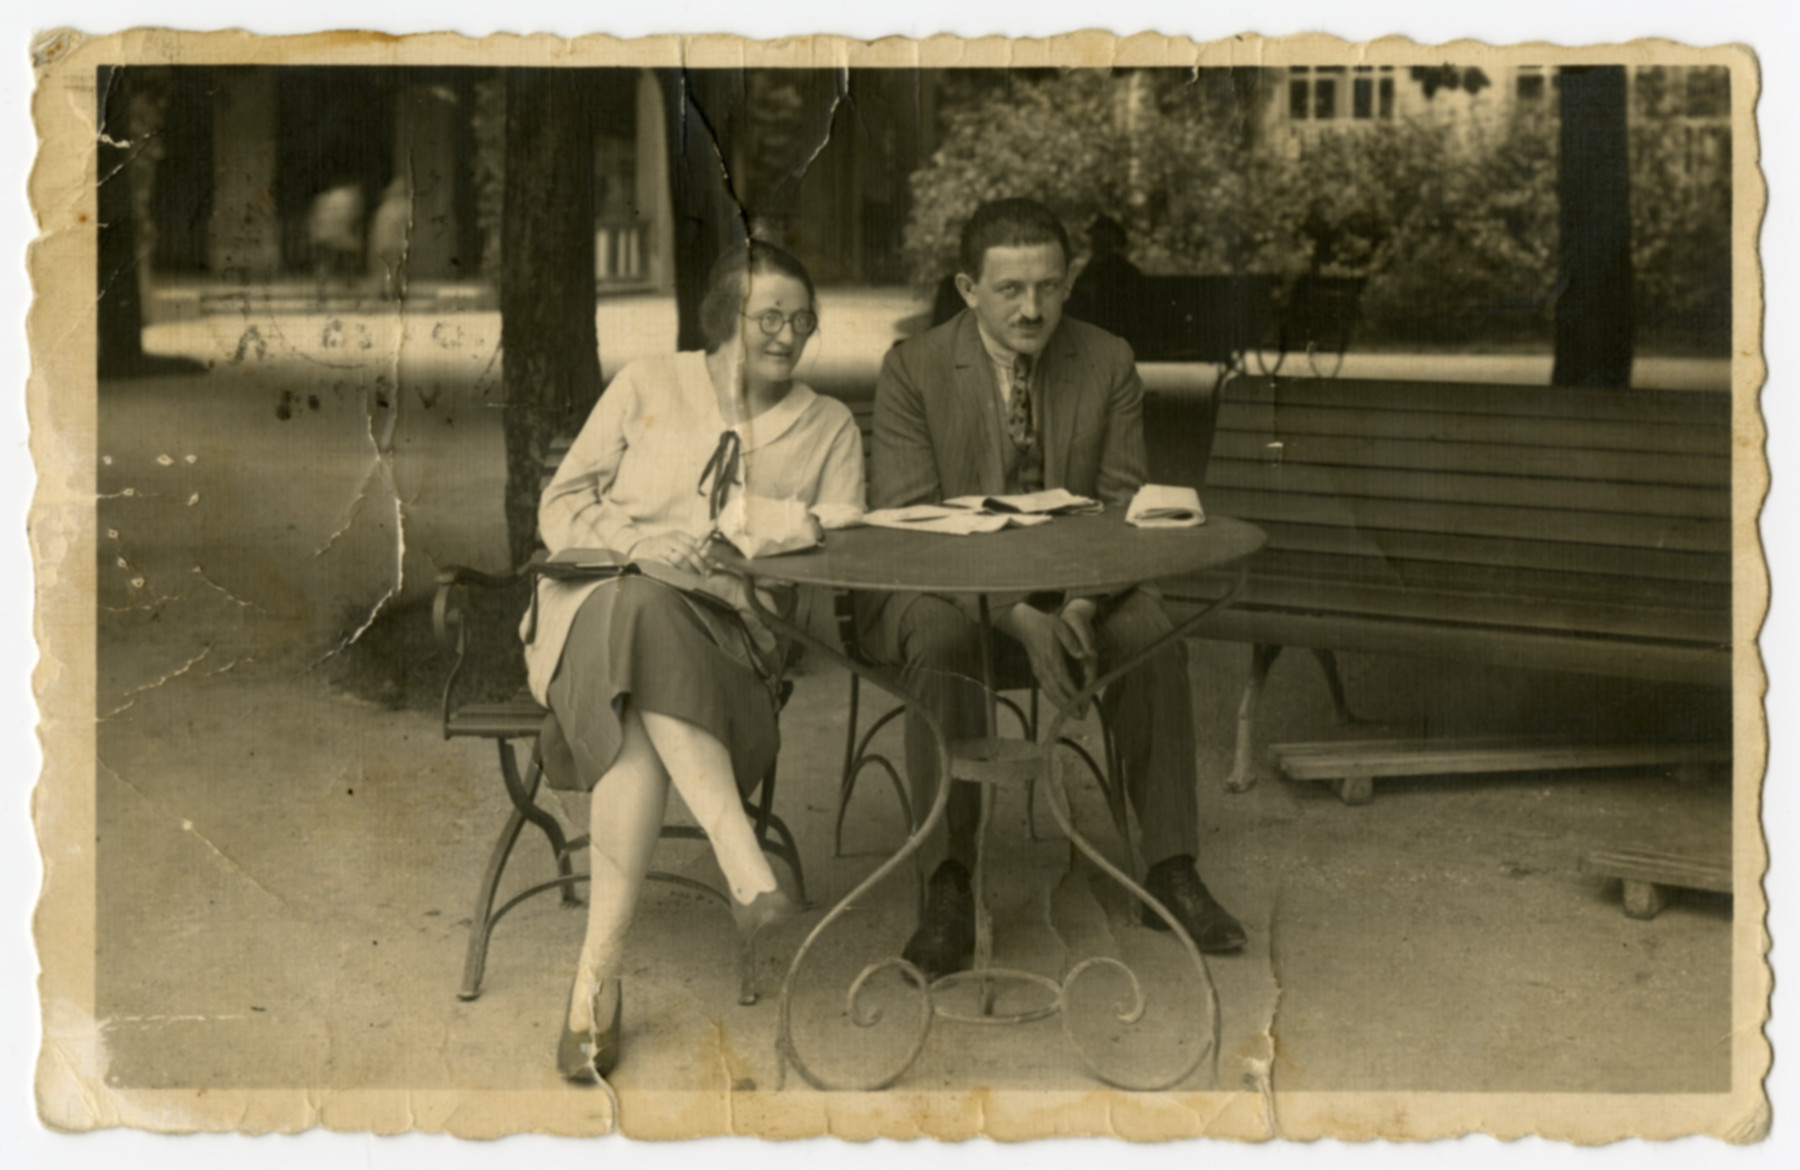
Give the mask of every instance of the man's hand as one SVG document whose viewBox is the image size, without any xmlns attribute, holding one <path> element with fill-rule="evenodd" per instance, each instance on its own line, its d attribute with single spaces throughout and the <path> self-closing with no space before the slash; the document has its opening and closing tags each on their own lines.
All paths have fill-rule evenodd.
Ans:
<svg viewBox="0 0 1800 1170">
<path fill-rule="evenodd" d="M 1063 622 L 1074 631 L 1082 649 L 1078 657 L 1082 671 L 1081 683 L 1083 687 L 1092 683 L 1098 674 L 1099 647 L 1093 624 L 1099 606 L 1090 598 L 1076 598 L 1066 602 L 1061 615 Z M 1086 713 L 1079 712 L 1078 717 Z"/>
<path fill-rule="evenodd" d="M 628 554 L 632 560 L 644 560 L 660 562 L 700 576 L 710 575 L 711 566 L 704 554 L 704 542 L 682 532 L 670 532 L 646 538 L 633 545 Z"/>
<path fill-rule="evenodd" d="M 1082 686 L 1071 672 L 1071 660 L 1081 663 L 1083 672 L 1091 679 L 1091 666 L 1097 659 L 1090 612 L 1078 612 L 1074 620 L 1068 620 L 1068 609 L 1063 617 L 1044 613 L 1025 603 L 1018 603 L 1009 613 L 1008 630 L 1026 649 L 1034 674 L 1047 697 L 1059 708 L 1069 708 Z"/>
</svg>

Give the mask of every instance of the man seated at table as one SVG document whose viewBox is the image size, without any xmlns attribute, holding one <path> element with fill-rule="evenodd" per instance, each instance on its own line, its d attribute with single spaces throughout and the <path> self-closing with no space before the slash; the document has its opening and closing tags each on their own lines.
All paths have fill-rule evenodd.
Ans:
<svg viewBox="0 0 1800 1170">
<path fill-rule="evenodd" d="M 957 285 L 968 308 L 949 321 L 889 351 L 877 384 L 872 443 L 870 506 L 892 508 L 958 497 L 1065 488 L 1122 513 L 1146 477 L 1141 387 L 1130 346 L 1103 330 L 1062 315 L 1070 260 L 1067 232 L 1049 209 L 1030 199 L 1006 199 L 981 206 L 962 229 Z M 1210 894 L 1196 873 L 1197 834 L 1195 732 L 1185 649 L 1176 641 L 1109 686 L 1100 701 L 1117 741 L 1126 791 L 1138 815 L 1148 873 L 1144 884 L 1207 953 L 1241 949 L 1243 928 Z M 1006 685 L 1008 662 L 1027 667 L 1049 700 L 1066 707 L 1088 678 L 1133 655 L 1173 627 L 1154 589 L 1140 587 L 1110 596 L 991 597 L 998 677 Z M 859 596 L 859 631 L 866 654 L 900 668 L 909 690 L 933 710 L 950 740 L 986 735 L 977 606 L 973 597 L 899 593 Z M 903 954 L 931 979 L 970 967 L 974 948 L 973 865 L 981 800 L 976 784 L 954 784 L 947 805 L 948 855 L 931 876 L 923 917 Z M 937 792 L 936 754 L 927 724 L 908 713 L 905 753 L 916 815 L 924 818 Z M 1165 930 L 1163 920 L 1145 906 L 1143 922 Z M 980 556 L 977 535 L 956 553 Z"/>
</svg>

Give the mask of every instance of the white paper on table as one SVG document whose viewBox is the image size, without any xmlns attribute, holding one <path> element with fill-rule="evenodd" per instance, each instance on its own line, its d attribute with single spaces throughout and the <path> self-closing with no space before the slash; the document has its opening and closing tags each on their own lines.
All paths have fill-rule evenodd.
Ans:
<svg viewBox="0 0 1800 1170">
<path fill-rule="evenodd" d="M 936 505 L 922 504 L 902 508 L 878 510 L 866 513 L 863 518 L 867 525 L 897 529 L 961 535 L 999 531 L 1007 526 L 1007 518 Z"/>
<path fill-rule="evenodd" d="M 1197 492 L 1193 487 L 1145 484 L 1135 495 L 1128 509 L 1126 519 L 1132 525 L 1144 528 L 1181 528 L 1197 526 L 1205 522 L 1205 514 Z"/>
<path fill-rule="evenodd" d="M 903 508 L 882 510 L 866 513 L 862 522 L 874 526 L 948 534 L 965 535 L 996 532 L 1008 527 L 1028 527 L 1050 522 L 1051 517 L 1046 515 L 1031 516 L 984 513 L 942 505 L 921 504 Z"/>
<path fill-rule="evenodd" d="M 1061 487 L 1030 493 L 994 496 L 969 495 L 946 500 L 946 506 L 1001 513 L 1049 516 L 1097 513 L 1104 509 L 1099 501 L 1073 493 Z"/>
</svg>

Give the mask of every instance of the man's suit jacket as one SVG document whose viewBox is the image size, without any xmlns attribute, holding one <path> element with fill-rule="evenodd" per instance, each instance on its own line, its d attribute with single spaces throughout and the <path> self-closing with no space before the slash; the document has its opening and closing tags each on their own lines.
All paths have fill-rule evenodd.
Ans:
<svg viewBox="0 0 1800 1170">
<path fill-rule="evenodd" d="M 975 494 L 994 495 L 1006 492 L 1003 443 L 1009 441 L 991 360 L 983 344 L 975 314 L 968 311 L 888 352 L 876 387 L 869 498 L 872 509 L 893 508 Z M 1108 509 L 1125 509 L 1146 477 L 1146 459 L 1142 417 L 1142 387 L 1130 347 L 1123 339 L 1065 315 L 1038 360 L 1033 405 L 1046 489 L 1061 487 L 1102 501 Z M 867 645 L 894 647 L 897 622 L 916 594 L 871 595 L 858 597 L 859 621 Z"/>
</svg>

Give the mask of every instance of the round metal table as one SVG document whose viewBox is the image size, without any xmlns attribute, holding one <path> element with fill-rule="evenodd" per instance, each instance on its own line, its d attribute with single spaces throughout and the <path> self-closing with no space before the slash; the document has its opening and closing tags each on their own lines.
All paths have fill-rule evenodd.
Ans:
<svg viewBox="0 0 1800 1170">
<path fill-rule="evenodd" d="M 783 583 L 847 589 L 977 595 L 982 628 L 982 657 L 988 704 L 988 737 L 950 744 L 930 711 L 918 707 L 938 748 L 940 776 L 983 785 L 973 887 L 977 917 L 975 966 L 932 982 L 899 955 L 869 964 L 846 992 L 846 1011 L 855 1023 L 869 1027 L 879 1017 L 858 1004 L 865 985 L 878 972 L 896 967 L 923 996 L 917 1033 L 898 1065 L 859 1084 L 834 1084 L 811 1068 L 796 1048 L 791 1028 L 794 981 L 825 931 L 871 890 L 917 853 L 944 817 L 951 784 L 939 783 L 932 808 L 902 846 L 824 915 L 795 953 L 782 987 L 777 1040 L 781 1058 L 816 1088 L 878 1090 L 895 1084 L 923 1050 L 935 1017 L 980 1024 L 1024 1023 L 1060 1014 L 1066 1034 L 1090 1073 L 1115 1087 L 1152 1092 L 1182 1082 L 1210 1055 L 1216 1069 L 1219 1030 L 1218 1001 L 1204 959 L 1170 912 L 1087 841 L 1073 826 L 1054 753 L 1065 721 L 1108 685 L 1230 601 L 1241 585 L 1247 561 L 1265 542 L 1260 528 L 1227 517 L 1214 517 L 1194 529 L 1140 529 L 1127 525 L 1120 513 L 1057 517 L 1047 524 L 966 536 L 866 527 L 828 532 L 824 545 L 804 552 L 747 560 L 722 544 L 712 553 L 716 567 L 761 584 Z M 1071 843 L 1097 867 L 1161 917 L 1187 952 L 1210 1005 L 1209 1035 L 1185 1069 L 1146 1082 L 1099 1066 L 1068 1024 L 1069 991 L 1084 974 L 1099 967 L 1114 968 L 1128 980 L 1133 1000 L 1117 1017 L 1124 1024 L 1136 1024 L 1146 1009 L 1145 995 L 1134 971 L 1117 959 L 1101 956 L 1077 962 L 1060 981 L 1036 972 L 993 966 L 991 923 L 983 899 L 983 853 L 994 784 L 1044 784 L 1052 813 Z M 1057 712 L 1034 742 L 997 737 L 988 595 L 1047 591 L 1114 592 L 1157 579 L 1216 570 L 1236 570 L 1218 596 L 1131 659 L 1088 681 L 1067 709 Z M 903 702 L 913 702 L 893 673 L 871 668 L 801 629 L 788 615 L 772 611 L 753 587 L 752 604 L 771 627 L 826 655 Z M 994 986 L 1005 980 L 1035 985 L 1053 994 L 1048 1003 L 1008 1015 L 993 1015 Z M 933 993 L 969 981 L 981 984 L 980 1014 L 960 1013 L 936 1002 Z"/>
</svg>

